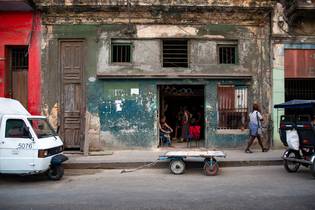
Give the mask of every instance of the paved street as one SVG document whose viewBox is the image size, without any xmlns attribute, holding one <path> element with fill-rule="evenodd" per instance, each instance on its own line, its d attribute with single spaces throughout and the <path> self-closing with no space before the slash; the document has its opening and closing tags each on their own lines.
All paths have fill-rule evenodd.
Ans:
<svg viewBox="0 0 315 210">
<path fill-rule="evenodd" d="M 60 181 L 55 182 L 46 180 L 44 176 L 26 177 L 0 176 L 0 209 L 77 209 L 179 209 L 274 209 L 278 210 L 285 209 L 315 209 L 315 182 L 308 169 L 304 168 L 298 173 L 290 174 L 285 171 L 282 166 L 266 166 L 262 167 L 231 167 L 223 168 L 217 177 L 206 177 L 197 169 L 187 170 L 185 174 L 176 176 L 169 173 L 168 169 L 147 169 L 130 173 L 120 174 L 120 170 L 82 170 L 67 170 L 64 178 Z"/>
</svg>

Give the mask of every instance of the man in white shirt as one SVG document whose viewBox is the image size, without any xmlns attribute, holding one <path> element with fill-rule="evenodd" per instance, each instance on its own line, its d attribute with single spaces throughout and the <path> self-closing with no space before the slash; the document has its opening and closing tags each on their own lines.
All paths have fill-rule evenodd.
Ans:
<svg viewBox="0 0 315 210">
<path fill-rule="evenodd" d="M 253 113 L 252 111 L 249 115 L 249 122 L 250 138 L 247 146 L 245 150 L 246 153 L 252 153 L 252 150 L 251 152 L 250 148 L 256 137 L 258 140 L 258 142 L 262 149 L 262 152 L 267 152 L 268 150 L 263 146 L 261 138 L 262 132 L 262 125 L 263 118 L 260 112 L 259 113 L 259 108 L 258 104 L 254 103 L 253 106 Z"/>
</svg>

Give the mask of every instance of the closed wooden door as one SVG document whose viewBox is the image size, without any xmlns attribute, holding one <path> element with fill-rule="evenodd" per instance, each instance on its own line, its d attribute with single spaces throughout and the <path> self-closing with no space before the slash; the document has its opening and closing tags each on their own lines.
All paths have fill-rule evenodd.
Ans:
<svg viewBox="0 0 315 210">
<path fill-rule="evenodd" d="M 85 104 L 83 82 L 83 69 L 84 65 L 83 61 L 84 47 L 84 41 L 60 41 L 60 53 L 61 79 L 61 134 L 63 138 L 65 147 L 68 148 L 82 148 L 83 143 L 84 139 L 84 118 Z"/>
<path fill-rule="evenodd" d="M 26 109 L 28 106 L 28 48 L 27 46 L 23 47 L 22 46 L 20 47 L 13 47 L 9 49 L 10 53 L 10 71 L 8 74 L 8 84 L 7 86 L 8 88 L 7 93 L 8 91 L 8 96 L 21 102 Z"/>
</svg>

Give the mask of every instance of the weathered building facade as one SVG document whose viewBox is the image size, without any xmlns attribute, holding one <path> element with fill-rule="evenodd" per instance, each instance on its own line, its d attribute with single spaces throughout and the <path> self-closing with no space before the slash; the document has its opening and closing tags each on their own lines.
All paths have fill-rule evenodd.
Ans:
<svg viewBox="0 0 315 210">
<path fill-rule="evenodd" d="M 202 141 L 206 147 L 220 147 L 229 148 L 244 147 L 248 137 L 245 121 L 253 103 L 258 102 L 261 106 L 266 125 L 270 125 L 272 105 L 271 38 L 273 1 L 208 0 L 186 1 L 149 1 L 145 0 L 115 1 L 104 0 L 84 1 L 67 0 L 63 1 L 35 0 L 36 7 L 42 14 L 42 103 L 47 110 L 61 127 L 61 133 L 68 148 L 92 149 L 115 148 L 151 148 L 159 145 L 158 123 L 160 115 L 165 115 L 172 126 L 177 125 L 174 113 L 186 107 L 192 113 L 199 113 L 202 127 L 201 132 Z M 264 138 L 266 145 L 270 142 L 272 129 L 267 126 Z"/>
<path fill-rule="evenodd" d="M 273 103 L 275 104 L 294 99 L 315 99 L 315 90 L 314 86 L 315 78 L 315 0 L 291 0 L 289 1 L 279 1 L 274 10 L 272 43 L 273 49 Z M 280 146 L 281 144 L 277 129 L 279 125 L 279 119 L 283 111 L 273 111 L 274 133 L 274 140 L 275 146 Z"/>
</svg>

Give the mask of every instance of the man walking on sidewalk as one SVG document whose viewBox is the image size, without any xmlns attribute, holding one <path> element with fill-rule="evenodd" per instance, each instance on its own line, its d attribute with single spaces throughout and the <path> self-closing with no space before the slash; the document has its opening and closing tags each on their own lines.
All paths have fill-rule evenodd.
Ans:
<svg viewBox="0 0 315 210">
<path fill-rule="evenodd" d="M 251 152 L 250 148 L 256 137 L 258 141 L 258 142 L 262 149 L 262 152 L 266 152 L 269 150 L 265 148 L 264 149 L 261 138 L 262 130 L 262 125 L 261 125 L 263 120 L 262 116 L 259 110 L 259 105 L 256 103 L 254 103 L 253 106 L 253 113 L 252 111 L 249 115 L 249 122 L 250 138 L 247 146 L 245 150 L 246 153 L 252 153 L 252 150 Z"/>
</svg>

